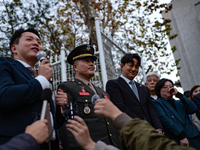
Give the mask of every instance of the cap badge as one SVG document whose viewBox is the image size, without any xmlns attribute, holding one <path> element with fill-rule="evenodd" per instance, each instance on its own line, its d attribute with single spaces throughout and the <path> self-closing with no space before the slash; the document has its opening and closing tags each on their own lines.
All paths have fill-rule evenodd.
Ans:
<svg viewBox="0 0 200 150">
<path fill-rule="evenodd" d="M 89 47 L 85 48 L 89 51 L 91 48 Z"/>
</svg>

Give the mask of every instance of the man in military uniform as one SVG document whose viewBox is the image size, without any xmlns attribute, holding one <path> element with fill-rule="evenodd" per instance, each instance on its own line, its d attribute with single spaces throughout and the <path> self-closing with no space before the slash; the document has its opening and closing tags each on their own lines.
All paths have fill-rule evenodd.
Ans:
<svg viewBox="0 0 200 150">
<path fill-rule="evenodd" d="M 114 128 L 111 120 L 105 118 L 100 115 L 94 114 L 94 105 L 91 100 L 93 95 L 97 94 L 101 98 L 105 98 L 109 99 L 109 95 L 101 89 L 93 85 L 90 80 L 94 75 L 95 65 L 94 67 L 94 62 L 97 58 L 94 55 L 94 50 L 92 46 L 88 45 L 81 45 L 72 50 L 68 56 L 67 62 L 72 65 L 75 71 L 75 78 L 74 80 L 62 83 L 57 87 L 67 93 L 68 100 L 68 104 L 73 104 L 73 108 L 76 115 L 78 115 L 83 118 L 87 125 L 89 129 L 92 140 L 96 142 L 100 140 L 107 144 L 112 145 L 121 149 L 121 143 L 118 136 L 119 135 Z M 75 139 L 71 133 L 67 130 L 66 130 L 65 123 L 60 131 L 60 136 L 62 144 L 64 149 L 78 149 L 78 145 Z"/>
</svg>

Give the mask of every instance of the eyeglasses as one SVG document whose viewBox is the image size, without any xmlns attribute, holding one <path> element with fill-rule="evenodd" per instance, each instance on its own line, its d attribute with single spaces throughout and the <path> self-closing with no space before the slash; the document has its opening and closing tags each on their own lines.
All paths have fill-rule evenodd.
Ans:
<svg viewBox="0 0 200 150">
<path fill-rule="evenodd" d="M 174 87 L 172 86 L 164 86 L 161 88 L 168 89 Z"/>
</svg>

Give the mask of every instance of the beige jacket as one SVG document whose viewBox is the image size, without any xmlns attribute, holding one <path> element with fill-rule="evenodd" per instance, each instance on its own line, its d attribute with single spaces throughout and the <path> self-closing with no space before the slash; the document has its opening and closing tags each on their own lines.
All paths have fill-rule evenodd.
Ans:
<svg viewBox="0 0 200 150">
<path fill-rule="evenodd" d="M 192 114 L 192 122 L 200 134 L 200 121 L 196 115 L 196 113 Z"/>
</svg>

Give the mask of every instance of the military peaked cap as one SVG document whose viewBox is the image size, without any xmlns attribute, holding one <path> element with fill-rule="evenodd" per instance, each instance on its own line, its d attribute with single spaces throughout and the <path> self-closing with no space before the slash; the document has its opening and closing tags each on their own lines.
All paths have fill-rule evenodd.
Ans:
<svg viewBox="0 0 200 150">
<path fill-rule="evenodd" d="M 74 64 L 75 60 L 81 59 L 87 57 L 92 57 L 94 61 L 98 58 L 95 56 L 94 55 L 94 49 L 91 45 L 85 44 L 83 45 L 81 45 L 72 50 L 69 54 L 67 58 L 67 62 L 72 65 Z"/>
</svg>

